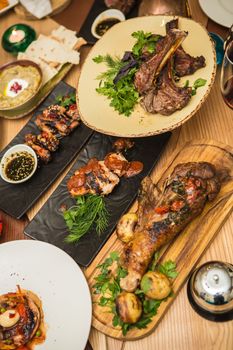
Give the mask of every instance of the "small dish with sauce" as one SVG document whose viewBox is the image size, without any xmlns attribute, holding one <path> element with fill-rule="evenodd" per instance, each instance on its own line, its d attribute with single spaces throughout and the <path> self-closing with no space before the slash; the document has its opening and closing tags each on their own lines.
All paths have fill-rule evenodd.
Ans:
<svg viewBox="0 0 233 350">
<path fill-rule="evenodd" d="M 125 15 L 120 10 L 114 9 L 109 9 L 99 14 L 94 21 L 91 28 L 91 32 L 94 37 L 98 39 L 99 39 L 104 35 L 106 31 L 112 27 L 114 25 L 125 20 Z"/>
<path fill-rule="evenodd" d="M 24 144 L 19 144 L 10 148 L 3 156 L 0 165 L 0 175 L 4 181 L 9 183 L 16 184 L 24 182 L 31 178 L 36 171 L 38 162 L 36 154 L 32 148 Z"/>
</svg>

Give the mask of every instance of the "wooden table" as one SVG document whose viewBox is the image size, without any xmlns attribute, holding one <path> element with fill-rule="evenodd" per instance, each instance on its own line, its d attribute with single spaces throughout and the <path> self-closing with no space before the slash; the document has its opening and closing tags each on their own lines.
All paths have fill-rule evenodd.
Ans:
<svg viewBox="0 0 233 350">
<path fill-rule="evenodd" d="M 151 335 L 141 340 L 133 342 L 123 342 L 111 339 L 92 328 L 89 338 L 94 350 L 150 350 L 154 349 L 173 350 L 193 349 L 204 350 L 216 349 L 221 350 L 233 350 L 233 322 L 219 323 L 213 323 L 202 318 L 195 313 L 188 302 L 185 285 L 158 327 Z M 180 128 L 175 130 L 169 143 L 155 170 L 160 169 L 165 164 L 166 160 L 174 149 L 182 147 L 188 141 L 195 138 L 208 138 L 215 139 L 233 146 L 233 112 L 224 103 L 220 93 L 219 82 L 219 67 L 215 83 L 206 102 L 195 116 Z M 89 1 L 73 0 L 72 4 L 62 13 L 54 17 L 57 22 L 51 19 L 30 22 L 38 33 L 48 34 L 58 23 L 66 25 L 69 29 L 79 30 L 93 2 Z M 231 215 L 222 227 L 217 236 L 203 256 L 199 263 L 215 259 L 233 263 L 233 215 Z M 27 214 L 22 220 L 16 220 L 2 213 L 2 218 L 4 227 L 1 242 L 24 238 L 23 230 L 28 220 L 32 218 L 41 206 L 56 187 L 60 180 L 60 178 Z M 0 149 L 4 148 L 30 118 L 30 116 L 17 120 L 11 121 L 0 118 Z M 207 18 L 200 9 L 197 0 L 190 0 L 190 4 L 193 18 L 207 26 L 209 31 L 213 31 L 225 35 L 227 31 Z M 0 19 L 0 38 L 6 27 L 18 22 L 27 22 L 18 19 L 12 11 Z M 75 66 L 65 79 L 71 85 L 76 86 L 80 68 Z M 1 49 L 0 64 L 5 63 L 11 59 L 10 55 Z M 88 49 L 82 49 L 82 59 L 86 54 Z"/>
</svg>

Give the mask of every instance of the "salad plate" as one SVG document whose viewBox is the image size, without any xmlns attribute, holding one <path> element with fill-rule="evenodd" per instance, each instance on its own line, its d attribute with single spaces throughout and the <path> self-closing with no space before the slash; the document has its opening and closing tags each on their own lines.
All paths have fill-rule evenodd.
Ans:
<svg viewBox="0 0 233 350">
<path fill-rule="evenodd" d="M 139 137 L 160 134 L 178 127 L 194 115 L 202 105 L 206 99 L 214 82 L 216 70 L 216 60 L 214 47 L 212 41 L 204 27 L 200 24 L 190 19 L 179 17 L 179 29 L 189 33 L 182 44 L 185 51 L 193 57 L 204 55 L 206 66 L 198 70 L 194 74 L 183 77 L 178 81 L 179 86 L 184 86 L 187 80 L 189 81 L 189 86 L 193 86 L 194 82 L 198 79 L 206 80 L 206 84 L 196 91 L 196 95 L 192 96 L 188 104 L 182 109 L 175 112 L 169 116 L 148 113 L 137 103 L 131 115 L 127 117 L 115 110 L 110 105 L 111 101 L 105 96 L 99 94 L 96 90 L 101 82 L 96 78 L 106 70 L 106 65 L 103 63 L 98 64 L 92 60 L 99 55 L 103 56 L 108 55 L 122 58 L 125 52 L 131 50 L 135 43 L 132 33 L 139 31 L 150 32 L 156 34 L 165 35 L 166 31 L 165 27 L 167 22 L 171 21 L 175 17 L 169 16 L 162 16 L 152 16 L 133 18 L 115 25 L 107 31 L 103 37 L 96 43 L 90 52 L 82 68 L 79 80 L 77 92 L 77 96 L 79 107 L 79 112 L 82 120 L 86 125 L 95 130 L 109 135 L 129 137 Z"/>
</svg>

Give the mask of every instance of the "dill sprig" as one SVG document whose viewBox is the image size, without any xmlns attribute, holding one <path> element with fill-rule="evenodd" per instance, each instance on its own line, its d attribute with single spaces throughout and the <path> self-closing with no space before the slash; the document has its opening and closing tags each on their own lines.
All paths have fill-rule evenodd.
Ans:
<svg viewBox="0 0 233 350">
<path fill-rule="evenodd" d="M 105 230 L 108 225 L 109 218 L 109 214 L 106 208 L 104 200 L 102 196 L 98 195 L 86 195 L 77 197 L 76 204 L 64 212 L 63 215 L 67 226 L 69 230 L 69 233 L 65 239 L 66 243 L 75 243 L 92 228 L 95 227 L 96 233 L 101 234 Z"/>
<path fill-rule="evenodd" d="M 126 63 L 121 61 L 121 59 L 117 56 L 113 57 L 108 54 L 104 56 L 99 55 L 92 59 L 96 63 L 105 63 L 108 68 L 108 70 L 104 72 L 97 76 L 96 80 L 113 80 L 119 71 Z"/>
</svg>

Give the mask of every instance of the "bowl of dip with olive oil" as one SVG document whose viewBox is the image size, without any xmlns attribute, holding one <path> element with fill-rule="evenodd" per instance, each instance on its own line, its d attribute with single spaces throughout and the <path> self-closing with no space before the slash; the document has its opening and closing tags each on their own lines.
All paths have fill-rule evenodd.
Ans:
<svg viewBox="0 0 233 350">
<path fill-rule="evenodd" d="M 0 175 L 4 181 L 13 184 L 18 184 L 26 181 L 32 177 L 36 170 L 38 162 L 36 154 L 32 148 L 24 144 L 19 144 L 12 147 L 6 151 L 1 160 L 0 167 Z"/>
</svg>

